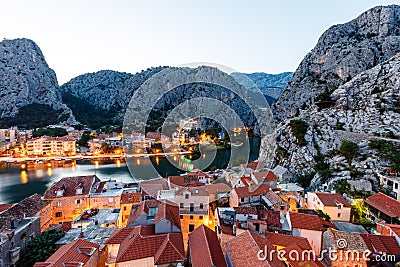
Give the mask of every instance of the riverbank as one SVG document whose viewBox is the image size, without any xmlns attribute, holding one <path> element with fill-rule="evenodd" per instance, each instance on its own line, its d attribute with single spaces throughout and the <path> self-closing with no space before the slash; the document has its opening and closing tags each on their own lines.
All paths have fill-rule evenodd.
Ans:
<svg viewBox="0 0 400 267">
<path fill-rule="evenodd" d="M 160 153 L 154 153 L 130 154 L 126 155 L 126 154 L 117 155 L 111 154 L 113 155 L 82 155 L 68 156 L 46 157 L 33 157 L 35 158 L 27 157 L 22 158 L 6 157 L 0 157 L 0 162 L 15 163 L 31 162 L 44 161 L 52 161 L 73 160 L 96 159 L 107 159 L 130 158 L 136 158 L 153 157 L 157 156 L 162 157 L 170 156 L 181 155 L 191 154 L 193 152 L 187 151 L 182 152 L 178 152 Z"/>
</svg>

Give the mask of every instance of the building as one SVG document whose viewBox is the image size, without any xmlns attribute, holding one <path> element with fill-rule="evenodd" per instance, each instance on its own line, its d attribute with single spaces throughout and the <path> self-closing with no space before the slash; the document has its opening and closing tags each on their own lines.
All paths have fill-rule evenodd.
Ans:
<svg viewBox="0 0 400 267">
<path fill-rule="evenodd" d="M 78 239 L 60 247 L 57 251 L 44 262 L 39 262 L 35 263 L 34 267 L 58 267 L 73 266 L 86 267 L 101 266 L 99 263 L 100 256 L 99 255 L 99 245 L 82 239 Z"/>
<path fill-rule="evenodd" d="M 279 182 L 281 183 L 284 182 L 288 182 L 292 180 L 293 176 L 288 170 L 288 169 L 282 166 L 278 165 L 271 171 L 277 176 Z"/>
<path fill-rule="evenodd" d="M 139 192 L 130 192 L 129 191 L 121 193 L 120 204 L 121 211 L 119 219 L 119 227 L 121 228 L 126 227 L 132 208 L 132 206 L 139 203 L 140 201 L 141 193 Z"/>
<path fill-rule="evenodd" d="M 378 173 L 379 180 L 380 184 L 381 185 L 387 189 L 394 198 L 398 201 L 400 201 L 400 177 L 398 176 L 391 176 L 383 175 Z"/>
<path fill-rule="evenodd" d="M 150 267 L 155 266 L 183 266 L 185 259 L 185 255 L 183 241 L 181 233 L 154 234 L 154 226 L 149 225 L 147 226 L 140 226 L 118 229 L 109 239 L 106 244 L 107 256 L 106 266 L 113 267 L 146 266 Z"/>
<path fill-rule="evenodd" d="M 52 217 L 50 201 L 44 200 L 42 199 L 42 195 L 38 194 L 35 194 L 22 200 L 18 203 L 14 205 L 6 205 L 7 209 L 0 212 L 0 218 L 18 219 L 22 217 L 39 217 L 40 221 L 40 228 L 41 232 L 47 230 L 52 223 Z"/>
<path fill-rule="evenodd" d="M 379 192 L 371 196 L 366 199 L 365 202 L 369 208 L 370 217 L 372 221 L 377 221 L 382 220 L 388 223 L 393 224 L 400 224 L 400 202 L 380 192 Z"/>
<path fill-rule="evenodd" d="M 238 187 L 231 190 L 230 197 L 230 207 L 245 206 L 254 206 L 261 205 L 261 200 L 262 196 L 265 196 L 270 190 L 270 186 L 266 184 L 262 184 L 258 185 L 254 185 L 247 187 Z"/>
<path fill-rule="evenodd" d="M 177 232 L 181 232 L 181 224 L 179 216 L 179 207 L 173 203 L 168 202 L 163 202 L 156 200 L 151 199 L 149 200 L 143 201 L 136 205 L 132 206 L 131 213 L 129 217 L 128 224 L 130 227 L 142 225 L 155 225 L 154 230 L 155 234 L 170 233 Z"/>
<path fill-rule="evenodd" d="M 389 224 L 381 222 L 377 222 L 376 227 L 376 231 L 380 234 L 386 236 L 393 236 L 395 237 L 398 244 L 400 244 L 400 225 L 394 224 Z"/>
<path fill-rule="evenodd" d="M 188 186 L 186 187 L 180 187 L 176 192 L 175 197 L 175 201 L 178 206 L 179 204 L 179 211 L 181 222 L 182 227 L 182 231 L 186 237 L 188 233 L 192 232 L 195 229 L 203 224 L 207 226 L 212 228 L 214 227 L 212 218 L 210 218 L 209 203 L 209 194 L 204 186 L 196 187 Z"/>
<path fill-rule="evenodd" d="M 71 156 L 76 154 L 76 146 L 75 139 L 69 136 L 57 137 L 53 137 L 44 136 L 31 139 L 26 142 L 26 154 L 29 156 Z"/>
<path fill-rule="evenodd" d="M 329 215 L 331 220 L 345 221 L 350 222 L 350 217 L 351 205 L 344 199 L 342 195 L 336 193 L 320 192 L 308 192 L 307 195 L 307 207 L 310 209 L 320 210 Z"/>
<path fill-rule="evenodd" d="M 400 248 L 394 236 L 387 236 L 368 234 L 352 233 L 333 230 L 328 230 L 323 235 L 323 251 L 336 250 L 337 254 L 331 257 L 326 252 L 324 255 L 324 262 L 329 266 L 337 267 L 348 266 L 366 267 L 371 265 L 367 264 L 373 259 L 376 260 L 376 264 L 382 263 L 381 259 L 391 261 L 394 257 L 400 253 Z M 378 266 L 390 266 L 388 265 L 375 265 Z M 371 252 L 367 254 L 366 252 Z"/>
<path fill-rule="evenodd" d="M 43 199 L 51 201 L 53 223 L 71 222 L 75 219 L 86 209 L 90 208 L 90 200 L 89 198 L 90 192 L 103 191 L 99 186 L 103 185 L 98 177 L 94 175 L 88 176 L 66 177 L 52 184 L 46 191 Z"/>
<path fill-rule="evenodd" d="M 14 266 L 19 259 L 20 254 L 30 242 L 33 237 L 40 235 L 40 233 L 48 228 L 51 223 L 51 214 L 49 202 L 41 199 L 41 195 L 35 194 L 25 199 L 14 205 L 5 207 L 0 214 L 0 266 Z"/>
<path fill-rule="evenodd" d="M 282 267 L 286 266 L 283 262 L 278 259 L 276 253 L 268 253 L 268 251 L 276 250 L 275 249 L 271 242 L 267 239 L 262 237 L 256 233 L 248 231 L 246 231 L 232 238 L 225 243 L 226 253 L 226 259 L 228 267 L 246 267 L 250 266 L 255 267 L 264 267 L 269 266 L 278 267 Z M 258 253 L 263 250 L 263 253 Z"/>
<path fill-rule="evenodd" d="M 196 228 L 193 232 L 189 234 L 189 261 L 192 267 L 197 267 L 210 266 L 221 267 L 225 267 L 227 266 L 224 255 L 219 242 L 217 234 L 214 231 L 203 225 L 199 226 L 201 227 Z"/>
<path fill-rule="evenodd" d="M 168 184 L 167 179 L 161 178 L 156 178 L 158 179 L 154 179 L 140 182 L 141 198 L 141 200 L 152 199 L 157 199 L 158 191 L 161 190 L 168 190 L 169 188 Z"/>
<path fill-rule="evenodd" d="M 250 174 L 250 178 L 252 179 L 254 183 L 258 185 L 263 184 L 269 185 L 272 189 L 276 189 L 277 187 L 277 183 L 278 179 L 275 174 L 271 171 L 262 171 L 258 172 L 253 172 Z"/>
</svg>

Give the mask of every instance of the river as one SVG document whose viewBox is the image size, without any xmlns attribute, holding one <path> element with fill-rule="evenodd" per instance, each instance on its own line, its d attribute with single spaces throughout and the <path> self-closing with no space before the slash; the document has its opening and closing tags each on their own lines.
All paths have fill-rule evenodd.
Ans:
<svg viewBox="0 0 400 267">
<path fill-rule="evenodd" d="M 129 159 L 129 169 L 124 159 L 102 160 L 75 160 L 67 162 L 35 163 L 21 165 L 6 163 L 0 163 L 0 203 L 15 203 L 35 193 L 43 194 L 46 189 L 54 182 L 63 177 L 86 175 L 92 175 L 96 174 L 101 180 L 115 180 L 129 183 L 144 179 L 156 178 L 159 172 L 162 176 L 171 175 L 178 175 L 186 171 L 190 171 L 192 167 L 187 156 L 180 155 L 175 157 L 169 157 L 179 168 L 172 165 L 166 157 L 135 158 Z M 206 171 L 216 168 L 220 169 L 225 168 L 230 158 L 230 151 L 226 149 L 219 149 L 216 156 Z M 249 159 L 254 160 L 258 158 L 259 146 L 259 139 L 251 139 L 250 144 L 251 150 Z M 157 169 L 158 173 L 153 172 L 149 172 L 151 165 Z"/>
</svg>

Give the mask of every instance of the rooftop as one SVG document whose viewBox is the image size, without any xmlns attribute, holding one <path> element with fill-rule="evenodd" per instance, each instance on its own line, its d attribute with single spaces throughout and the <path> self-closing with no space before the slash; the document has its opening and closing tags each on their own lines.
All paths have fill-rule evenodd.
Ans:
<svg viewBox="0 0 400 267">
<path fill-rule="evenodd" d="M 211 266 L 220 267 L 226 267 L 227 265 L 225 261 L 225 258 L 220 245 L 217 234 L 209 228 L 203 225 L 199 226 L 201 227 L 196 228 L 193 232 L 189 234 L 189 242 L 191 262 L 193 267 L 207 267 Z"/>
<path fill-rule="evenodd" d="M 252 174 L 258 182 L 259 184 L 264 182 L 265 181 L 276 181 L 277 179 L 276 175 L 271 171 L 262 171 L 260 172 L 253 172 Z"/>
<path fill-rule="evenodd" d="M 306 214 L 302 213 L 290 212 L 290 219 L 292 227 L 292 228 L 305 229 L 317 231 L 324 231 L 329 228 L 337 228 L 332 223 L 323 219 L 316 215 Z"/>
<path fill-rule="evenodd" d="M 277 233 L 267 232 L 265 234 L 268 240 L 275 246 L 287 247 L 293 244 L 297 244 L 301 249 L 306 250 L 312 250 L 312 248 L 310 244 L 306 238 L 299 237 Z"/>
<path fill-rule="evenodd" d="M 44 262 L 40 263 L 35 263 L 34 267 L 45 266 L 54 267 L 77 266 L 82 266 L 86 264 L 94 253 L 99 250 L 99 245 L 82 239 L 78 239 L 60 247 L 57 251 Z"/>
<path fill-rule="evenodd" d="M 320 200 L 324 205 L 325 206 L 337 207 L 340 203 L 341 204 L 345 207 L 346 207 L 350 208 L 351 206 L 344 198 L 343 196 L 337 193 L 319 192 L 315 192 L 315 193 Z"/>
<path fill-rule="evenodd" d="M 95 182 L 100 182 L 100 179 L 95 175 L 88 175 L 90 176 L 85 176 L 65 177 L 57 182 L 53 183 L 46 191 L 44 195 L 44 199 L 51 199 L 61 197 L 69 197 L 79 195 L 88 195 L 92 187 Z M 79 192 L 78 188 L 79 190 L 80 187 L 83 191 Z M 62 192 L 62 195 L 58 194 L 58 192 Z"/>
<path fill-rule="evenodd" d="M 380 192 L 377 193 L 369 197 L 365 200 L 365 203 L 391 217 L 396 218 L 400 217 L 400 202 Z"/>
</svg>

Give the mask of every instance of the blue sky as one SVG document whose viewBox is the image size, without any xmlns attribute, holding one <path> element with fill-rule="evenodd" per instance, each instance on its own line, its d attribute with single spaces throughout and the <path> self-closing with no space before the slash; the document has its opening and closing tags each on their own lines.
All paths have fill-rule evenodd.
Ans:
<svg viewBox="0 0 400 267">
<path fill-rule="evenodd" d="M 40 46 L 50 67 L 56 71 L 60 85 L 78 75 L 103 69 L 109 69 L 134 73 L 152 66 L 166 65 L 173 66 L 194 62 L 210 62 L 225 65 L 242 72 L 259 72 L 276 73 L 287 71 L 294 71 L 302 59 L 313 47 L 322 33 L 332 25 L 349 21 L 373 6 L 392 4 L 400 1 L 345 0 L 325 1 L 318 0 L 266 1 L 203 0 L 199 1 L 178 0 L 130 1 L 75 0 L 63 1 L 51 1 L 37 0 L 33 1 L 3 0 L 0 4 L 0 39 L 30 38 Z"/>
</svg>

